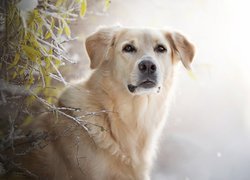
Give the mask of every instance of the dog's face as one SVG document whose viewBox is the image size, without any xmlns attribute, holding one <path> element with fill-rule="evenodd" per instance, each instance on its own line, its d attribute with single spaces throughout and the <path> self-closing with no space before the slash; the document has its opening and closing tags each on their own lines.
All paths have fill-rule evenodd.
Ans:
<svg viewBox="0 0 250 180">
<path fill-rule="evenodd" d="M 132 94 L 140 95 L 143 94 L 155 93 L 160 92 L 164 82 L 171 73 L 173 68 L 178 61 L 181 60 L 185 67 L 189 70 L 194 54 L 194 47 L 184 36 L 178 33 L 171 33 L 163 30 L 147 29 L 136 29 L 116 27 L 109 28 L 103 28 L 87 38 L 86 43 L 86 48 L 91 61 L 91 69 L 101 68 L 105 65 L 119 84 L 128 90 Z"/>
</svg>

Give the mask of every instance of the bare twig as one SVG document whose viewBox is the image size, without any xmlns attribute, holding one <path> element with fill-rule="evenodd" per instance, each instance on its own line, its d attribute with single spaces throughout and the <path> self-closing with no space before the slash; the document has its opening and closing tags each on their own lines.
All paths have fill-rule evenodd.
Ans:
<svg viewBox="0 0 250 180">
<path fill-rule="evenodd" d="M 55 80 L 60 81 L 58 82 L 63 82 L 61 78 L 58 76 L 52 73 L 50 73 L 49 76 Z"/>
<path fill-rule="evenodd" d="M 42 71 L 41 67 L 38 69 L 40 70 L 40 74 L 42 81 L 42 87 L 45 88 L 46 86 L 43 72 Z"/>
<path fill-rule="evenodd" d="M 60 72 L 57 68 L 53 62 L 54 61 L 50 61 L 51 64 L 61 79 L 65 86 L 66 85 L 68 84 L 63 77 Z"/>
<path fill-rule="evenodd" d="M 82 110 L 80 108 L 66 107 L 57 107 L 57 109 L 62 110 L 66 110 L 78 112 Z"/>
<path fill-rule="evenodd" d="M 65 112 L 58 110 L 58 108 L 56 106 L 49 103 L 45 100 L 36 95 L 35 93 L 30 90 L 29 93 L 30 91 L 30 95 L 31 94 L 38 99 L 38 100 L 49 108 L 58 113 L 70 119 L 74 122 L 78 124 L 80 126 L 85 130 L 88 132 L 88 128 L 82 124 L 81 123 L 79 120 L 79 118 L 74 117 L 65 113 Z"/>
<path fill-rule="evenodd" d="M 14 152 L 15 151 L 14 146 L 14 139 L 15 125 L 15 119 L 11 119 L 13 118 L 9 115 L 9 126 L 10 124 L 9 135 L 7 141 L 9 141 L 11 145 L 12 151 Z"/>
<path fill-rule="evenodd" d="M 3 104 L 6 104 L 7 103 L 5 94 L 2 90 L 1 92 L 1 96 Z"/>
<path fill-rule="evenodd" d="M 38 10 L 43 14 L 49 15 L 53 17 L 61 20 L 75 21 L 78 19 L 74 18 L 65 18 L 60 16 L 56 13 L 51 12 L 42 10 Z"/>
</svg>

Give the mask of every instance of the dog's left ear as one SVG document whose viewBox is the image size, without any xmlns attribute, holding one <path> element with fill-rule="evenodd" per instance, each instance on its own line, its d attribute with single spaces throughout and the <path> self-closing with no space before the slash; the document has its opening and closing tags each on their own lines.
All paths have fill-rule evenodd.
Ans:
<svg viewBox="0 0 250 180">
<path fill-rule="evenodd" d="M 172 57 L 175 61 L 176 58 L 182 61 L 182 62 L 184 66 L 187 70 L 191 70 L 191 68 L 190 66 L 192 62 L 194 57 L 195 51 L 194 45 L 187 40 L 183 35 L 177 32 L 173 32 L 173 33 L 168 32 L 167 34 L 166 32 L 166 37 L 170 44 L 172 51 Z"/>
<path fill-rule="evenodd" d="M 88 37 L 85 42 L 86 49 L 90 59 L 90 65 L 91 69 L 95 69 L 100 65 L 101 65 L 104 60 L 108 58 L 108 56 L 107 58 L 110 49 L 114 44 L 115 38 L 115 34 L 118 28 L 118 26 L 116 27 L 103 27 L 99 29 L 99 30 Z"/>
</svg>

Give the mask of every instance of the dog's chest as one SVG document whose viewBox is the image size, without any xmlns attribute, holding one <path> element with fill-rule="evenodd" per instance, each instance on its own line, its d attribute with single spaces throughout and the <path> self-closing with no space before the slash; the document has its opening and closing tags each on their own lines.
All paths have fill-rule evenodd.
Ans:
<svg viewBox="0 0 250 180">
<path fill-rule="evenodd" d="M 131 100 L 126 100 L 121 103 L 118 105 L 116 110 L 119 114 L 119 115 L 123 122 L 129 125 L 130 126 L 134 125 L 137 126 L 141 126 L 141 128 L 146 128 L 146 129 L 155 127 L 163 119 L 165 115 L 167 110 L 167 106 L 166 99 L 162 98 L 160 97 L 162 96 L 153 96 L 149 97 L 150 96 L 143 98 L 141 97 L 135 98 Z"/>
</svg>

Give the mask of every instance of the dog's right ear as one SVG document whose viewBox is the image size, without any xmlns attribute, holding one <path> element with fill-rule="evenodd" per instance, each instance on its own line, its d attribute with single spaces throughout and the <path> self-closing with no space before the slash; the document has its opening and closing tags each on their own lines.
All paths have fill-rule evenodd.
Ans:
<svg viewBox="0 0 250 180">
<path fill-rule="evenodd" d="M 105 27 L 101 28 L 96 32 L 89 36 L 86 40 L 85 44 L 88 55 L 90 59 L 90 65 L 91 69 L 94 69 L 98 67 L 103 61 L 108 60 L 108 56 L 110 49 L 114 46 L 115 40 L 115 36 L 116 32 L 118 29 L 118 27 Z"/>
<path fill-rule="evenodd" d="M 166 35 L 166 37 L 168 40 L 170 44 L 172 50 L 173 56 L 172 54 L 173 58 L 176 57 L 177 57 L 177 59 L 181 60 L 182 63 L 187 70 L 191 70 L 191 68 L 190 66 L 192 62 L 194 57 L 195 51 L 194 45 L 186 39 L 186 37 L 181 34 L 177 32 L 171 32 L 173 33 L 168 32 Z"/>
</svg>

